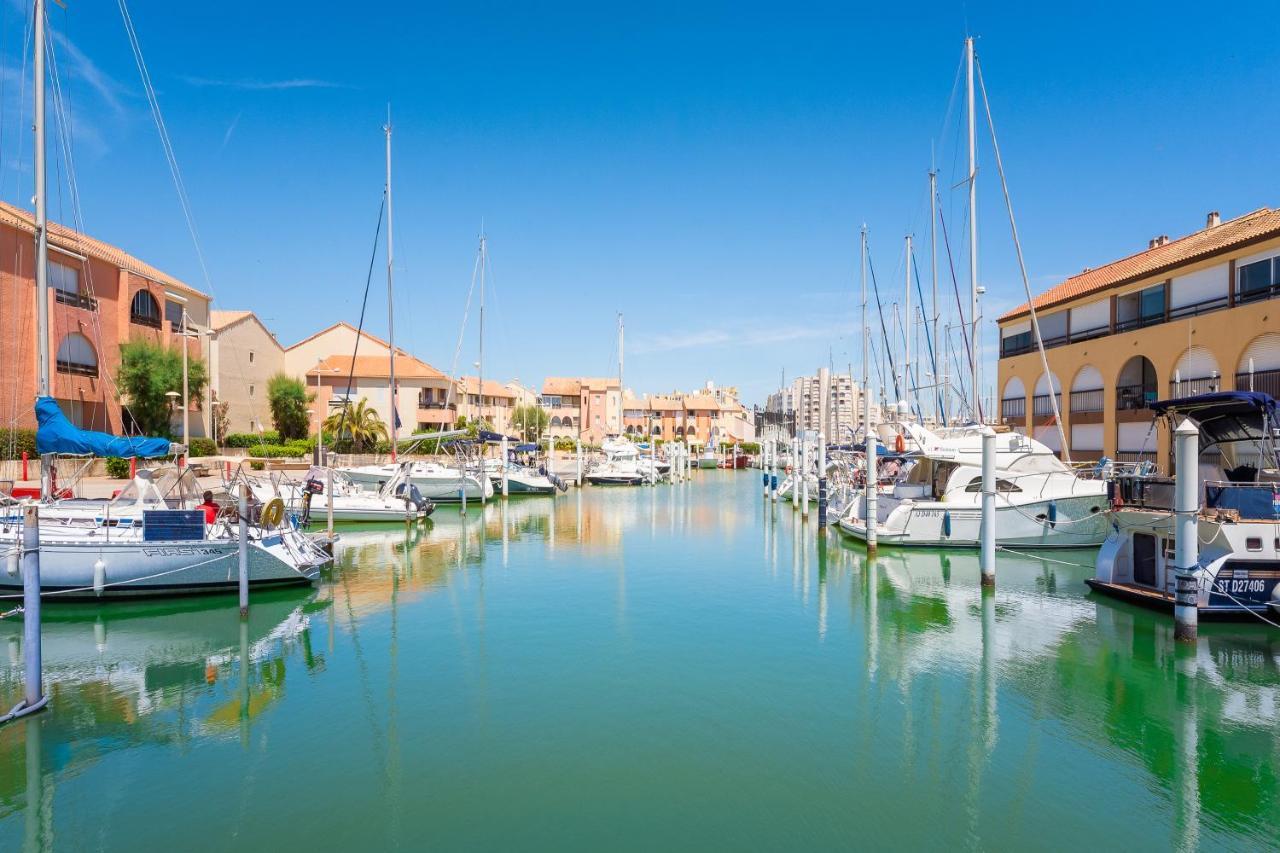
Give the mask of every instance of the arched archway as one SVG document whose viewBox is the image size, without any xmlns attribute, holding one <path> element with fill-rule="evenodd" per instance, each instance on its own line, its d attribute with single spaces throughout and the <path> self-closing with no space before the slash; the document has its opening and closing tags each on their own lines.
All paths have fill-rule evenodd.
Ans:
<svg viewBox="0 0 1280 853">
<path fill-rule="evenodd" d="M 562 421 L 562 426 L 566 429 L 572 429 L 574 425 L 572 417 L 568 416 L 565 416 Z"/>
<path fill-rule="evenodd" d="M 1156 371 L 1152 362 L 1143 355 L 1134 355 L 1123 365 L 1117 376 L 1116 388 L 1117 396 L 1117 411 L 1146 410 L 1158 397 L 1158 384 Z"/>
<path fill-rule="evenodd" d="M 1068 403 L 1068 415 L 1070 427 L 1070 439 L 1073 458 L 1100 458 L 1104 450 L 1105 442 L 1103 419 L 1105 385 L 1102 373 L 1093 365 L 1085 365 L 1078 370 L 1073 378 Z"/>
<path fill-rule="evenodd" d="M 1001 415 L 1002 421 L 1013 426 L 1024 426 L 1026 417 L 1026 392 L 1025 387 L 1021 379 L 1015 376 L 1010 378 L 1004 387 L 1001 398 Z"/>
<path fill-rule="evenodd" d="M 1057 404 L 1061 410 L 1061 383 L 1057 376 L 1051 372 L 1047 374 L 1042 373 L 1036 382 L 1033 399 L 1033 416 L 1039 418 L 1050 417 L 1053 413 L 1053 402 L 1050 395 L 1057 397 Z"/>
<path fill-rule="evenodd" d="M 131 302 L 130 309 L 130 322 L 136 324 L 157 328 L 161 328 L 161 313 L 158 302 L 150 292 L 144 289 L 136 292 Z"/>
<path fill-rule="evenodd" d="M 1127 462 L 1155 460 L 1158 447 L 1158 439 L 1149 407 L 1157 399 L 1159 386 L 1157 374 L 1153 363 L 1143 355 L 1135 355 L 1125 362 L 1117 375 L 1116 388 L 1117 460 Z"/>
<path fill-rule="evenodd" d="M 1219 391 L 1221 384 L 1221 372 L 1216 358 L 1209 348 L 1202 346 L 1192 346 L 1183 352 L 1176 363 L 1169 381 L 1169 397 L 1180 397 Z"/>
<path fill-rule="evenodd" d="M 562 419 L 558 416 L 556 416 L 551 419 L 550 424 L 551 429 L 558 428 L 562 426 Z"/>
<path fill-rule="evenodd" d="M 99 376 L 98 357 L 92 343 L 83 335 L 74 331 L 66 335 L 60 343 L 56 357 L 56 372 L 82 376 L 95 377 Z"/>
<path fill-rule="evenodd" d="M 1236 390 L 1253 390 L 1267 393 L 1274 397 L 1280 398 L 1280 333 L 1270 332 L 1255 337 L 1244 350 L 1236 369 L 1235 386 Z"/>
</svg>

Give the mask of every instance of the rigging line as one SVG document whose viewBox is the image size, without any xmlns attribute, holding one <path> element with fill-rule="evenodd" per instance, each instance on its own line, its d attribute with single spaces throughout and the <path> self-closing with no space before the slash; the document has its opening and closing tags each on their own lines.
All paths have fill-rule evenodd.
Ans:
<svg viewBox="0 0 1280 853">
<path fill-rule="evenodd" d="M 1053 387 L 1053 375 L 1050 371 L 1038 321 L 1038 317 L 1029 283 L 1029 278 L 1018 233 L 1009 190 L 994 126 L 992 114 L 981 66 L 975 57 L 977 76 L 993 144 L 993 150 L 1008 214 L 1010 226 L 1033 329 L 1045 377 L 1049 384 L 1049 398 L 1055 425 L 1059 435 L 1063 461 L 1070 465 L 1070 451 L 1058 404 L 1058 392 Z"/>
<path fill-rule="evenodd" d="M 901 399 L 901 391 L 898 381 L 895 362 L 886 326 L 876 277 L 870 251 L 868 249 L 868 266 L 873 285 L 884 345 L 885 353 L 893 380 L 893 385 L 896 399 Z M 881 386 L 884 389 L 883 375 Z"/>
<path fill-rule="evenodd" d="M 933 379 L 939 412 L 943 412 L 943 419 L 945 423 L 945 413 L 943 406 L 934 344 L 929 323 L 924 322 L 924 334 L 929 356 L 930 365 L 933 373 Z M 912 253 L 911 262 L 916 284 L 916 288 L 921 304 L 925 304 L 920 276 L 914 253 Z"/>
<path fill-rule="evenodd" d="M 211 297 L 213 289 L 207 266 L 192 213 L 189 199 L 169 134 L 163 118 L 156 94 L 128 8 L 126 0 L 117 0 L 144 88 L 174 182 L 176 191 L 196 253 L 206 287 Z"/>
<path fill-rule="evenodd" d="M 970 344 L 968 334 L 968 323 L 965 317 L 963 305 L 959 290 L 946 221 L 939 207 L 939 220 L 942 230 L 944 245 L 953 286 L 953 290 L 956 300 L 959 324 L 962 335 L 962 340 L 970 369 L 972 369 L 974 356 Z"/>
<path fill-rule="evenodd" d="M 359 344 L 363 336 L 363 327 L 373 272 L 378 250 L 381 231 L 387 200 L 385 187 L 382 193 L 372 251 L 367 274 L 361 310 L 348 378 L 342 410 L 335 435 L 335 440 L 341 437 L 347 414 L 349 410 Z M 323 417 L 319 428 L 323 430 Z"/>
</svg>

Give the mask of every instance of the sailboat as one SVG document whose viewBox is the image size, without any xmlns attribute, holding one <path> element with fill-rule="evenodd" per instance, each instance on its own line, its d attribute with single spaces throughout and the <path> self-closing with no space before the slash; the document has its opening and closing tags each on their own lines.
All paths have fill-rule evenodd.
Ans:
<svg viewBox="0 0 1280 853">
<path fill-rule="evenodd" d="M 629 440 L 618 434 L 612 434 L 605 437 L 602 444 L 605 456 L 604 462 L 592 466 L 583 476 L 592 485 L 638 485 L 648 482 L 655 482 L 670 468 L 669 464 L 658 462 L 656 455 L 656 446 L 651 445 L 651 455 L 647 458 L 641 458 L 637 446 Z M 618 379 L 620 408 L 623 404 L 624 396 L 623 370 L 624 362 L 624 332 L 623 315 L 618 313 Z M 619 410 L 619 427 L 624 417 L 623 409 Z"/>
<path fill-rule="evenodd" d="M 45 17 L 43 0 L 36 0 L 34 34 L 35 211 L 37 328 L 37 449 L 43 458 L 39 538 L 41 595 L 57 594 L 58 600 L 218 592 L 238 587 L 239 524 L 224 514 L 208 525 L 202 510 L 193 508 L 200 496 L 197 482 L 188 468 L 177 469 L 162 492 L 148 472 L 138 477 L 111 502 L 53 501 L 50 470 L 54 455 L 163 457 L 186 449 L 159 438 L 124 438 L 77 428 L 66 419 L 51 394 L 45 143 Z M 311 583 L 330 558 L 291 524 L 281 508 L 269 504 L 247 529 L 249 580 L 253 587 Z M 0 595 L 16 598 L 24 586 L 18 563 L 24 529 L 18 513 L 8 512 L 0 520 L 0 554 L 4 554 L 5 571 L 0 572 Z"/>
</svg>

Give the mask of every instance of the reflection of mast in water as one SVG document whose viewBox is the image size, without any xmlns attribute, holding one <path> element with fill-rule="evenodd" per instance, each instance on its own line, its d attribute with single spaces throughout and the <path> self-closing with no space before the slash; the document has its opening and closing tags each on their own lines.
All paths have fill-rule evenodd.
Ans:
<svg viewBox="0 0 1280 853">
<path fill-rule="evenodd" d="M 799 525 L 799 513 L 793 511 L 792 518 L 792 589 L 794 593 L 799 588 L 800 561 L 799 551 L 801 536 Z"/>
<path fill-rule="evenodd" d="M 824 640 L 827 628 L 827 535 L 824 531 L 819 534 L 816 545 L 817 549 L 818 571 L 818 635 L 820 640 Z"/>
<path fill-rule="evenodd" d="M 248 621 L 242 618 L 239 622 L 239 685 L 240 693 L 239 730 L 241 745 L 246 748 L 249 746 L 250 693 L 249 678 L 250 659 L 249 654 Z"/>
<path fill-rule="evenodd" d="M 29 717 L 24 720 L 26 778 L 24 826 L 24 851 L 45 851 L 54 849 L 52 828 L 53 778 L 50 773 L 47 791 L 42 762 L 43 718 Z"/>
<path fill-rule="evenodd" d="M 502 528 L 502 564 L 504 568 L 508 567 L 509 559 L 509 536 L 508 505 L 507 500 L 501 500 L 501 511 L 500 515 Z"/>
<path fill-rule="evenodd" d="M 994 589 L 980 588 L 981 657 L 975 683 L 974 734 L 968 747 L 970 780 L 966 788 L 966 807 L 970 820 L 969 831 L 974 838 L 978 836 L 981 809 L 979 805 L 982 776 L 997 741 L 997 689 L 994 660 L 997 640 L 996 635 Z"/>
<path fill-rule="evenodd" d="M 575 501 L 575 530 L 577 543 L 581 544 L 583 539 L 582 508 L 582 488 L 576 485 L 575 490 L 576 503 Z"/>
<path fill-rule="evenodd" d="M 388 692 L 387 762 L 391 821 L 389 829 L 390 837 L 398 844 L 399 840 L 403 774 L 401 768 L 401 753 L 398 734 L 398 607 L 402 575 L 410 571 L 411 529 L 406 524 L 402 561 L 391 561 L 392 586 L 390 599 L 391 611 L 390 626 Z"/>
</svg>

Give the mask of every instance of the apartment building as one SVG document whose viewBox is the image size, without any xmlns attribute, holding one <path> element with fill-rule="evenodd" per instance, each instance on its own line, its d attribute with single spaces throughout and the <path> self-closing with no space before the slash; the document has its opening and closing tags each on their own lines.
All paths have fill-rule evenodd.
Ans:
<svg viewBox="0 0 1280 853">
<path fill-rule="evenodd" d="M 120 365 L 120 345 L 128 341 L 145 340 L 175 348 L 183 345 L 182 318 L 186 310 L 188 335 L 185 341 L 191 358 L 204 358 L 209 330 L 209 296 L 116 247 L 50 221 L 48 229 L 51 394 L 75 425 L 119 434 L 129 425 L 114 382 Z M 0 352 L 0 406 L 6 425 L 33 429 L 39 343 L 36 328 L 34 218 L 31 212 L 0 202 Z M 191 434 L 207 435 L 207 407 L 192 399 Z"/>
<path fill-rule="evenodd" d="M 550 434 L 556 437 L 579 438 L 591 444 L 599 444 L 606 436 L 620 434 L 623 430 L 623 413 L 621 387 L 618 379 L 549 377 L 543 382 L 543 392 L 540 404 L 548 412 Z"/>
<path fill-rule="evenodd" d="M 1273 301 L 1280 293 L 1280 211 L 1264 208 L 1227 221 L 1210 212 L 1203 228 L 1179 239 L 1157 236 L 1141 252 L 1078 274 L 1035 297 L 1034 304 L 1050 370 L 1044 373 L 1031 328 L 1030 305 L 1024 304 L 999 318 L 1000 348 L 998 375 L 1001 420 L 1013 428 L 1032 435 L 1060 452 L 1063 446 L 1052 410 L 1055 399 L 1072 460 L 1090 460 L 1104 456 L 1124 461 L 1152 460 L 1165 469 L 1169 454 L 1167 431 L 1154 430 L 1150 405 L 1154 400 L 1228 389 L 1259 390 L 1280 397 L 1280 302 Z"/>
<path fill-rule="evenodd" d="M 794 423 L 794 429 L 822 431 L 832 441 L 849 439 L 861 425 L 863 420 L 862 399 L 858 386 L 848 374 L 835 373 L 824 367 L 819 369 L 815 375 L 797 377 L 788 385 L 770 395 L 766 403 L 766 421 Z"/>
<path fill-rule="evenodd" d="M 285 372 L 284 348 L 252 311 L 227 311 L 213 310 L 210 316 L 209 369 L 212 397 L 226 407 L 227 433 L 253 433 L 272 427 L 267 385 L 272 376 Z"/>
<path fill-rule="evenodd" d="M 478 419 L 494 431 L 506 434 L 511 431 L 517 395 L 505 384 L 492 380 L 484 380 L 481 394 L 479 377 L 461 377 L 458 383 L 458 416 L 467 418 L 468 422 Z"/>
</svg>

